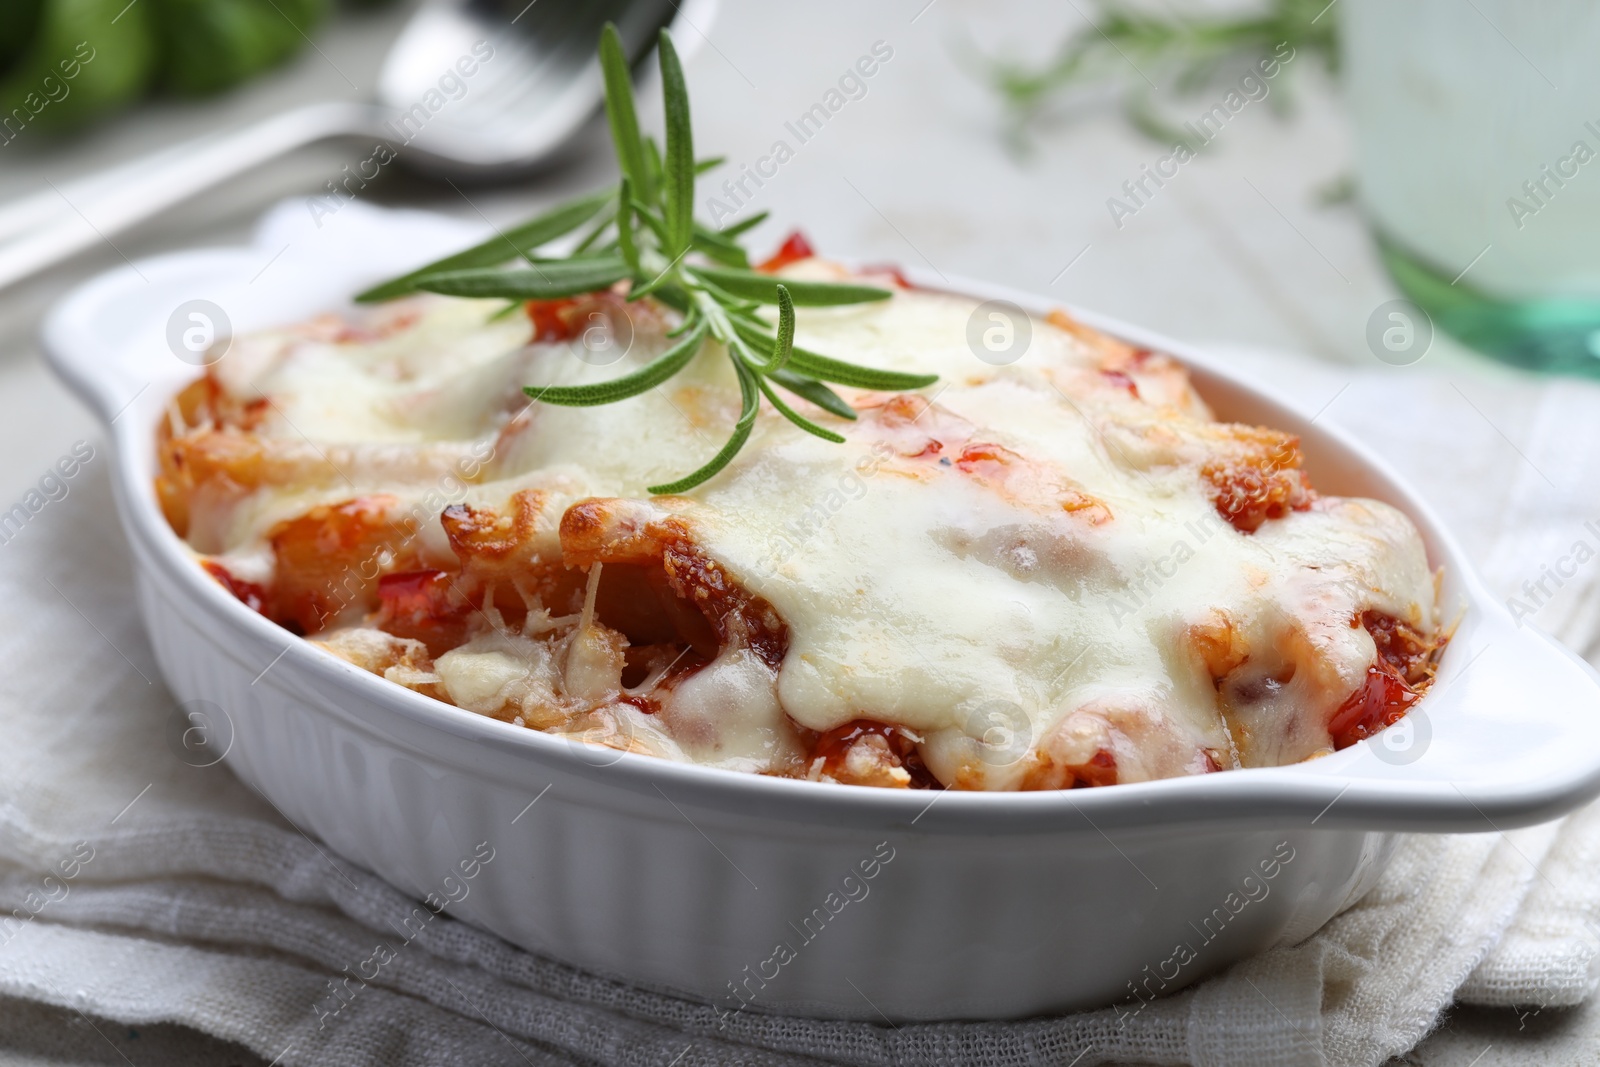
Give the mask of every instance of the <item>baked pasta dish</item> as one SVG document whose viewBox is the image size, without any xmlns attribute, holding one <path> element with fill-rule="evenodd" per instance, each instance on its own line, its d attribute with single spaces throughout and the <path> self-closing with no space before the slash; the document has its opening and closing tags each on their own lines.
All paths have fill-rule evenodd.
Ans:
<svg viewBox="0 0 1600 1067">
<path fill-rule="evenodd" d="M 244 337 L 174 400 L 159 433 L 158 497 L 171 524 L 218 583 L 268 619 L 396 685 L 515 725 L 669 759 L 763 774 L 882 787 L 1032 790 L 1106 785 L 1297 762 L 1353 744 L 1400 718 L 1430 682 L 1441 639 L 1434 576 L 1413 523 L 1385 503 L 1318 494 L 1292 435 L 1215 419 L 1178 361 L 1101 334 L 1060 311 L 1028 323 L 1028 349 L 1011 363 L 976 359 L 968 337 L 978 300 L 907 286 L 894 271 L 853 275 L 793 241 L 764 269 L 775 281 L 851 283 L 883 290 L 883 299 L 794 312 L 794 349 L 938 380 L 915 390 L 833 387 L 857 417 L 808 408 L 833 437 L 805 432 L 762 397 L 742 448 L 714 475 L 682 493 L 649 490 L 703 464 L 744 410 L 740 375 L 710 335 L 675 376 L 618 402 L 585 407 L 541 403 L 539 390 L 607 382 L 647 366 L 675 345 L 685 315 L 663 299 L 626 300 L 627 280 L 574 296 L 513 303 L 416 292 L 377 307 Z"/>
<path fill-rule="evenodd" d="M 1018 309 L 908 285 L 896 270 L 851 272 L 817 257 L 798 234 L 755 270 L 738 240 L 762 215 L 718 228 L 693 217 L 695 179 L 719 162 L 695 157 L 684 78 L 669 34 L 660 39 L 664 143 L 640 132 L 621 39 L 607 26 L 599 50 L 620 181 L 355 297 L 378 306 L 234 340 L 172 403 L 159 432 L 158 496 L 168 520 L 216 581 L 266 618 L 398 686 L 522 727 L 652 756 L 753 773 L 886 788 L 1036 790 L 1108 785 L 1296 762 L 1351 745 L 1401 718 L 1430 682 L 1441 643 L 1435 584 L 1418 532 L 1403 514 L 1379 502 L 1317 494 L 1291 434 L 1216 420 L 1178 362 L 1094 331 L 1062 311 L 1037 320 Z"/>
</svg>

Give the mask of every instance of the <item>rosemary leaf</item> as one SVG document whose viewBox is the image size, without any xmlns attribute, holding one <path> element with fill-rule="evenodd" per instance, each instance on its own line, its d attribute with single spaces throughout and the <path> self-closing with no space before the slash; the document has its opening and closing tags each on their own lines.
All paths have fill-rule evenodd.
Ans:
<svg viewBox="0 0 1600 1067">
<path fill-rule="evenodd" d="M 686 316 L 692 307 L 694 302 L 692 296 L 675 280 L 671 282 L 662 283 L 650 294 L 653 299 Z"/>
<path fill-rule="evenodd" d="M 631 194 L 631 183 L 625 176 L 620 182 L 618 194 L 618 207 L 615 220 L 620 254 L 630 273 L 636 277 L 642 273 L 639 257 L 633 234 L 632 212 L 630 208 Z"/>
<path fill-rule="evenodd" d="M 381 302 L 406 295 L 418 289 L 417 280 L 431 274 L 462 269 L 494 266 L 520 256 L 530 257 L 534 249 L 575 230 L 597 214 L 616 195 L 613 189 L 605 189 L 567 202 L 477 245 L 362 292 L 354 298 L 359 303 Z"/>
<path fill-rule="evenodd" d="M 665 352 L 634 372 L 606 382 L 569 386 L 524 387 L 524 392 L 535 400 L 556 405 L 581 407 L 608 404 L 641 394 L 668 380 L 684 368 L 700 349 L 706 334 L 706 326 L 703 320 L 696 323 L 680 341 Z"/>
<path fill-rule="evenodd" d="M 758 377 L 757 382 L 762 393 L 780 414 L 802 430 L 833 443 L 844 443 L 845 439 L 842 435 L 819 426 L 797 413 L 785 403 L 767 383 L 764 377 Z"/>
<path fill-rule="evenodd" d="M 720 234 L 725 238 L 732 240 L 757 226 L 768 218 L 770 213 L 766 211 L 762 211 L 750 217 L 721 230 Z"/>
<path fill-rule="evenodd" d="M 835 416 L 852 421 L 858 418 L 856 411 L 836 393 L 820 381 L 799 375 L 787 369 L 771 372 L 769 377 L 780 386 Z"/>
<path fill-rule="evenodd" d="M 446 295 L 474 298 L 494 297 L 519 300 L 560 298 L 590 293 L 606 288 L 629 275 L 628 267 L 618 255 L 603 255 L 589 258 L 541 263 L 527 269 L 475 269 L 448 271 L 424 275 L 415 283 L 417 288 Z"/>
<path fill-rule="evenodd" d="M 647 169 L 637 121 L 629 65 L 616 27 L 608 22 L 602 31 L 599 49 L 599 59 L 605 87 L 605 107 L 620 170 L 640 196 L 647 201 L 654 201 L 654 187 Z"/>
<path fill-rule="evenodd" d="M 787 286 L 780 284 L 777 289 L 779 312 L 779 323 L 772 353 L 764 369 L 764 373 L 769 375 L 783 369 L 792 354 L 796 323 L 794 305 Z"/>
<path fill-rule="evenodd" d="M 597 224 L 573 247 L 572 255 L 582 255 L 594 249 L 598 240 L 616 221 L 615 213 L 602 211 Z M 532 261 L 535 257 L 526 254 L 524 258 Z"/>
<path fill-rule="evenodd" d="M 777 304 L 780 285 L 788 287 L 793 303 L 797 306 L 829 306 L 854 304 L 888 299 L 894 294 L 889 290 L 867 285 L 790 280 L 761 272 L 724 267 L 690 266 L 690 273 L 736 297 L 767 304 Z"/>
<path fill-rule="evenodd" d="M 882 391 L 901 391 L 922 388 L 938 380 L 936 375 L 917 374 L 879 369 L 832 359 L 799 347 L 793 347 L 787 365 L 788 370 L 804 376 L 854 387 Z M 765 332 L 765 324 L 759 320 L 736 316 L 732 321 L 742 339 L 770 358 L 776 341 Z"/>
<path fill-rule="evenodd" d="M 709 294 L 723 307 L 731 312 L 742 314 L 749 314 L 754 312 L 758 306 L 756 302 L 744 300 L 717 285 L 702 278 L 698 278 L 696 288 Z"/>
<path fill-rule="evenodd" d="M 639 300 L 646 296 L 655 295 L 659 289 L 675 284 L 676 278 L 672 264 L 665 269 L 659 272 L 656 276 L 641 284 L 636 277 L 635 282 L 630 291 L 627 299 L 631 302 Z"/>
<path fill-rule="evenodd" d="M 646 225 L 658 243 L 664 246 L 666 242 L 666 227 L 661 217 L 635 198 L 632 202 L 633 213 Z"/>
<path fill-rule="evenodd" d="M 678 494 L 688 491 L 708 480 L 727 466 L 749 438 L 759 407 L 759 387 L 755 373 L 735 358 L 734 365 L 740 383 L 742 406 L 741 414 L 728 441 L 710 461 L 692 473 L 674 482 L 649 487 L 649 492 L 659 495 Z"/>
<path fill-rule="evenodd" d="M 657 193 L 663 186 L 664 178 L 661 154 L 654 138 L 647 135 L 644 139 L 644 147 L 646 167 L 652 182 L 652 195 L 648 201 L 653 204 L 659 201 Z"/>
<path fill-rule="evenodd" d="M 689 248 L 692 233 L 695 174 L 688 95 L 680 62 L 669 33 L 662 30 L 658 52 L 663 91 L 666 134 L 666 152 L 663 164 L 664 220 L 667 230 L 662 253 L 674 260 Z"/>
<path fill-rule="evenodd" d="M 695 223 L 693 228 L 691 244 L 693 249 L 702 253 L 709 258 L 726 266 L 747 270 L 749 266 L 748 256 L 744 249 L 734 241 L 717 232 Z"/>
<path fill-rule="evenodd" d="M 848 386 L 878 391 L 903 391 L 923 388 L 937 381 L 939 376 L 876 369 L 845 362 L 794 347 L 787 366 L 798 373 L 822 380 Z"/>
</svg>

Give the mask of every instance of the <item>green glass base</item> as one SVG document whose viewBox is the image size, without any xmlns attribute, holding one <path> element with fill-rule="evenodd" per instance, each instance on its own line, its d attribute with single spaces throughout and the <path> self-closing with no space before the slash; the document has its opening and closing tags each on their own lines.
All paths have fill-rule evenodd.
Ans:
<svg viewBox="0 0 1600 1067">
<path fill-rule="evenodd" d="M 1427 312 L 1437 326 L 1470 347 L 1506 363 L 1531 370 L 1600 378 L 1600 299 L 1570 298 L 1511 302 L 1495 299 L 1461 282 L 1452 285 L 1450 277 L 1389 239 L 1377 234 L 1377 241 L 1385 266 L 1404 294 Z"/>
</svg>

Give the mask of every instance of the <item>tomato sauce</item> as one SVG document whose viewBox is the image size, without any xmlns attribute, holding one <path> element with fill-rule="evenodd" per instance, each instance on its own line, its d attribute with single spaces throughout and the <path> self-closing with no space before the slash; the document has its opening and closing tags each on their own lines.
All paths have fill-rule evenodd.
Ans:
<svg viewBox="0 0 1600 1067">
<path fill-rule="evenodd" d="M 557 298 L 545 300 L 530 300 L 525 303 L 525 310 L 533 327 L 532 341 L 536 343 L 560 342 L 573 340 L 581 334 L 584 320 L 577 312 L 579 300 L 572 298 Z"/>
</svg>

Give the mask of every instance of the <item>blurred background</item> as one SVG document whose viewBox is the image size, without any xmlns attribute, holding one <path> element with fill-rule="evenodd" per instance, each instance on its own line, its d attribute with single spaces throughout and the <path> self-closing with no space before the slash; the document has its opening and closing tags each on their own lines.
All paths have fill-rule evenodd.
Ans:
<svg viewBox="0 0 1600 1067">
<path fill-rule="evenodd" d="M 1600 274 L 1593 240 L 1600 225 L 1600 66 L 1600 4 L 1501 0 L 1259 0 L 1240 2 L 1085 0 L 823 0 L 787 5 L 721 0 L 680 16 L 698 151 L 729 159 L 700 185 L 699 215 L 720 223 L 770 211 L 747 245 L 760 255 L 798 227 L 819 252 L 984 279 L 1103 312 L 1259 363 L 1308 358 L 1336 371 L 1299 401 L 1334 413 L 1352 374 L 1460 374 L 1461 419 L 1484 418 L 1510 444 L 1535 416 L 1534 406 L 1496 407 L 1496 390 L 1531 373 L 1591 376 L 1600 368 Z M 78 198 L 79 183 L 119 164 L 202 137 L 221 138 L 302 104 L 375 99 L 385 56 L 422 4 L 409 0 L 3 0 L 0 4 L 0 203 L 52 204 L 86 249 L 0 291 L 0 499 L 14 499 L 76 439 L 98 439 L 95 423 L 41 365 L 34 336 L 46 308 L 80 281 L 129 261 L 185 247 L 244 243 L 268 206 L 295 197 L 336 226 L 340 182 L 375 155 L 373 136 L 333 138 L 273 157 L 124 231 Z M 609 179 L 613 166 L 604 127 L 590 121 L 536 172 L 488 181 L 419 172 L 406 152 L 360 184 L 358 199 L 504 225 Z M 1436 1035 L 1415 1062 L 1460 1062 L 1446 1057 L 1502 1024 L 1466 1018 Z M 545 17 L 561 0 L 480 5 L 503 23 Z M 644 122 L 659 121 L 653 78 L 641 86 Z M 176 1037 L 166 1056 L 215 1063 Z M 475 90 L 470 85 L 432 120 L 444 124 Z"/>
<path fill-rule="evenodd" d="M 766 156 L 780 139 L 795 150 L 772 177 L 720 198 L 737 218 L 765 209 L 773 215 L 752 240 L 756 250 L 801 226 L 820 250 L 989 279 L 1137 321 L 1186 340 L 1283 349 L 1346 365 L 1469 364 L 1493 376 L 1496 366 L 1469 346 L 1508 362 L 1590 370 L 1592 232 L 1600 186 L 1582 173 L 1598 137 L 1584 112 L 1600 15 L 1589 3 L 1519 5 L 1509 0 L 1260 0 L 1256 3 L 908 0 L 780 6 L 725 2 L 684 33 L 699 144 L 731 161 L 701 187 L 702 214 L 716 212 L 717 183 Z M 0 293 L 0 494 L 12 494 L 90 422 L 40 368 L 32 338 L 42 311 L 75 282 L 128 259 L 198 244 L 243 242 L 265 207 L 285 197 L 322 195 L 374 153 L 373 138 L 331 139 L 262 163 L 126 232 L 112 232 L 70 194 L 75 180 L 202 135 L 222 135 L 308 102 L 374 99 L 385 55 L 420 5 L 413 0 L 7 0 L 0 24 L 0 204 L 52 191 L 73 208 L 60 222 L 82 229 L 87 251 Z M 419 176 L 403 154 L 360 189 L 360 199 L 504 223 L 599 181 L 611 164 L 601 131 L 591 123 L 537 174 L 492 184 Z M 832 91 L 844 104 L 802 145 L 789 126 Z M 876 47 L 887 55 L 871 78 L 848 79 L 854 63 Z M 535 5 L 509 0 L 497 13 L 506 22 Z"/>
</svg>

